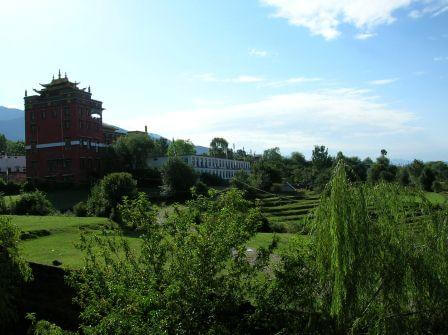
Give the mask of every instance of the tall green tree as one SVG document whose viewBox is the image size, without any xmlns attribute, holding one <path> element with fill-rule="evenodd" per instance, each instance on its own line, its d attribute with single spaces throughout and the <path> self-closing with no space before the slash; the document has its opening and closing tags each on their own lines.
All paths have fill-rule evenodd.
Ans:
<svg viewBox="0 0 448 335">
<path fill-rule="evenodd" d="M 324 146 L 315 146 L 312 152 L 312 159 L 311 159 L 313 167 L 317 169 L 318 170 L 322 170 L 326 168 L 330 168 L 333 162 L 333 158 L 328 154 L 328 150 L 329 149 Z"/>
<path fill-rule="evenodd" d="M 114 158 L 118 160 L 121 166 L 128 170 L 132 170 L 146 168 L 146 161 L 149 156 L 153 151 L 155 147 L 154 142 L 148 135 L 144 134 L 129 134 L 129 135 L 120 137 L 116 140 L 112 146 Z"/>
<path fill-rule="evenodd" d="M 167 155 L 171 157 L 173 157 L 185 155 L 192 155 L 196 154 L 196 150 L 194 145 L 190 140 L 186 140 L 178 139 L 177 140 L 173 140 L 169 145 L 167 151 Z"/>
<path fill-rule="evenodd" d="M 190 188 L 195 184 L 198 177 L 195 172 L 190 166 L 185 163 L 180 159 L 176 157 L 171 157 L 162 167 L 161 172 L 163 185 L 162 186 L 162 194 L 166 196 L 175 197 L 188 197 L 190 193 Z"/>
<path fill-rule="evenodd" d="M 11 141 L 7 141 L 7 145 L 6 152 L 8 155 L 26 155 L 25 144 L 23 141 L 17 141 L 15 142 Z"/>
<path fill-rule="evenodd" d="M 214 137 L 210 143 L 210 147 L 209 154 L 212 157 L 224 158 L 228 157 L 228 150 L 229 150 L 228 146 L 228 142 L 224 138 L 218 137 Z"/>
</svg>

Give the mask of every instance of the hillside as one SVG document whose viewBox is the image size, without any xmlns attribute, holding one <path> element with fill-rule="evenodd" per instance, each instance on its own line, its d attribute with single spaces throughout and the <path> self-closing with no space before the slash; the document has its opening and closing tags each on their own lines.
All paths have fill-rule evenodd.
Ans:
<svg viewBox="0 0 448 335">
<path fill-rule="evenodd" d="M 5 135 L 9 139 L 14 141 L 19 140 L 24 140 L 24 118 L 23 111 L 18 109 L 14 109 L 0 106 L 0 133 Z"/>
</svg>

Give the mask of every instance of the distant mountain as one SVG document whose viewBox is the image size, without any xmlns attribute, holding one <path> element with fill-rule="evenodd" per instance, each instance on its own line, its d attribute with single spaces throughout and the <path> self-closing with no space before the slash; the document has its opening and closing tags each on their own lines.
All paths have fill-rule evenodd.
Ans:
<svg viewBox="0 0 448 335">
<path fill-rule="evenodd" d="M 5 135 L 7 139 L 15 141 L 20 140 L 24 140 L 24 113 L 22 110 L 4 107 L 0 105 L 0 133 Z"/>
</svg>

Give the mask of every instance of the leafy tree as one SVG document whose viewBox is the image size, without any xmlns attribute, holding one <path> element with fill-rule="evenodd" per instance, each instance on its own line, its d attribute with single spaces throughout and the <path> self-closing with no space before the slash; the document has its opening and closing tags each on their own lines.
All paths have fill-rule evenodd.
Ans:
<svg viewBox="0 0 448 335">
<path fill-rule="evenodd" d="M 19 288 L 22 283 L 31 279 L 31 271 L 26 262 L 19 254 L 19 250 L 18 243 L 20 239 L 20 229 L 16 226 L 12 224 L 9 218 L 0 216 L 0 333 L 5 334 L 13 333 L 12 325 L 18 320 L 18 316 L 16 308 L 17 300 L 17 296 L 19 292 Z"/>
<path fill-rule="evenodd" d="M 154 146 L 153 155 L 158 156 L 163 156 L 167 155 L 167 151 L 169 146 L 168 140 L 165 138 L 162 137 L 154 141 Z"/>
<path fill-rule="evenodd" d="M 417 185 L 419 184 L 418 180 L 422 172 L 425 165 L 422 160 L 417 160 L 415 159 L 408 167 L 409 171 L 414 183 Z"/>
<path fill-rule="evenodd" d="M 314 267 L 319 274 L 318 294 L 322 299 L 323 313 L 334 319 L 338 333 L 370 333 L 374 334 L 415 333 L 431 332 L 431 329 L 447 330 L 446 318 L 448 313 L 442 306 L 448 303 L 448 274 L 444 258 L 448 256 L 448 249 L 445 244 L 440 242 L 448 237 L 448 230 L 443 223 L 447 210 L 435 211 L 433 207 L 422 194 L 412 192 L 393 184 L 380 183 L 376 188 L 368 185 L 353 186 L 348 183 L 344 166 L 340 163 L 336 168 L 335 174 L 312 219 L 312 235 L 311 252 L 316 262 Z M 418 230 L 414 229 L 408 216 L 420 216 Z"/>
<path fill-rule="evenodd" d="M 92 189 L 87 202 L 87 211 L 90 216 L 108 216 L 112 214 L 117 215 L 116 210 L 119 204 L 123 199 L 124 197 L 133 198 L 137 195 L 137 182 L 133 179 L 131 174 L 122 172 L 124 173 L 112 173 L 107 175 L 96 185 Z"/>
<path fill-rule="evenodd" d="M 196 150 L 194 145 L 190 140 L 186 140 L 178 139 L 177 140 L 173 140 L 169 145 L 167 151 L 167 155 L 171 157 L 186 155 L 192 155 L 196 154 Z"/>
<path fill-rule="evenodd" d="M 237 160 L 246 160 L 247 157 L 248 159 L 248 155 L 244 149 L 239 149 L 233 154 L 233 158 Z"/>
<path fill-rule="evenodd" d="M 6 152 L 8 155 L 26 155 L 25 144 L 23 141 L 17 141 L 15 142 L 11 141 L 7 141 L 7 145 Z"/>
<path fill-rule="evenodd" d="M 277 167 L 279 167 L 281 166 L 283 162 L 283 158 L 278 147 L 276 147 L 274 148 L 268 149 L 263 152 L 263 157 L 262 157 L 264 161 L 269 163 Z"/>
<path fill-rule="evenodd" d="M 307 166 L 308 162 L 307 162 L 305 157 L 302 153 L 298 152 L 292 152 L 291 155 L 291 159 L 290 157 L 291 164 L 292 164 L 299 167 Z"/>
<path fill-rule="evenodd" d="M 120 137 L 113 143 L 112 147 L 113 153 L 112 151 L 113 158 L 111 159 L 116 159 L 123 168 L 127 170 L 132 170 L 145 168 L 147 159 L 154 150 L 155 146 L 154 141 L 145 134 L 129 134 L 128 136 L 124 136 Z"/>
<path fill-rule="evenodd" d="M 182 197 L 187 197 L 190 193 L 190 189 L 196 182 L 197 176 L 193 169 L 178 158 L 174 157 L 169 159 L 162 167 L 161 171 L 163 184 L 162 188 L 162 192 L 165 196 Z"/>
<path fill-rule="evenodd" d="M 200 197 L 196 200 L 188 202 L 185 207 L 175 209 L 161 225 L 147 215 L 147 206 L 132 207 L 130 211 L 131 217 L 123 216 L 125 223 L 135 222 L 142 227 L 142 247 L 136 252 L 130 246 L 127 239 L 110 237 L 110 233 L 103 236 L 84 234 L 80 246 L 86 252 L 85 267 L 71 274 L 71 282 L 77 292 L 77 301 L 81 307 L 81 331 L 90 334 L 238 334 L 250 332 L 250 303 L 246 293 L 248 288 L 256 279 L 258 269 L 263 268 L 269 258 L 269 254 L 260 255 L 254 267 L 250 265 L 246 257 L 246 243 L 255 233 L 261 218 L 259 211 L 252 208 L 239 191 L 231 190 L 220 194 L 214 193 L 211 198 Z"/>
<path fill-rule="evenodd" d="M 215 139 L 214 137 L 210 143 L 210 147 L 209 154 L 211 157 L 226 158 L 228 154 L 228 142 L 224 138 L 216 137 Z"/>
<path fill-rule="evenodd" d="M 328 149 L 324 146 L 315 146 L 312 152 L 312 165 L 318 170 L 320 170 L 331 167 L 333 162 L 333 158 L 328 154 Z"/>
<path fill-rule="evenodd" d="M 436 178 L 434 172 L 429 167 L 425 166 L 419 178 L 420 184 L 423 190 L 430 192 L 432 189 L 432 185 Z"/>
<path fill-rule="evenodd" d="M 410 183 L 411 182 L 409 173 L 408 168 L 404 167 L 400 169 L 398 175 L 398 182 L 403 186 L 408 186 Z"/>
<path fill-rule="evenodd" d="M 384 153 L 383 149 L 380 157 L 378 157 L 376 162 L 370 166 L 370 168 L 368 171 L 367 180 L 371 183 L 376 183 L 382 181 L 391 182 L 395 180 L 398 169 L 395 165 L 391 165 L 389 160 Z"/>
</svg>

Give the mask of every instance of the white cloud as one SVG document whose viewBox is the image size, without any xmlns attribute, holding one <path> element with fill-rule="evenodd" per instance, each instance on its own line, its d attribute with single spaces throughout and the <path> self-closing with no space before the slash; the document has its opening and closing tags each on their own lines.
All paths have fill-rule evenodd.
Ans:
<svg viewBox="0 0 448 335">
<path fill-rule="evenodd" d="M 263 58 L 270 56 L 270 53 L 264 50 L 252 49 L 249 50 L 249 55 L 251 56 Z"/>
<path fill-rule="evenodd" d="M 399 80 L 399 78 L 386 78 L 388 79 L 373 80 L 368 82 L 369 84 L 374 85 L 386 85 L 390 84 Z"/>
<path fill-rule="evenodd" d="M 406 9 L 412 4 L 420 4 L 422 8 L 412 10 L 409 15 L 416 18 L 426 14 L 439 15 L 448 10 L 448 0 L 341 0 L 260 0 L 263 4 L 276 8 L 274 16 L 288 20 L 290 24 L 304 27 L 310 30 L 312 34 L 322 36 L 328 40 L 338 37 L 341 33 L 339 29 L 341 24 L 350 24 L 362 31 L 370 31 L 378 25 L 389 24 L 393 23 L 396 19 L 393 14 L 400 9 Z"/>
<path fill-rule="evenodd" d="M 306 91 L 298 91 L 294 93 L 270 96 L 254 102 L 222 106 L 213 106 L 201 107 L 169 113 L 152 117 L 152 132 L 158 132 L 168 137 L 189 138 L 196 144 L 206 145 L 215 136 L 223 136 L 231 143 L 260 151 L 269 147 L 278 146 L 287 152 L 293 150 L 310 150 L 314 144 L 324 144 L 336 149 L 349 150 L 356 148 L 367 152 L 374 147 L 373 153 L 377 151 L 378 140 L 384 141 L 391 136 L 395 137 L 410 136 L 420 129 L 411 124 L 417 119 L 414 114 L 394 109 L 370 93 L 370 91 L 350 88 L 335 89 L 310 92 Z M 140 120 L 122 120 L 123 126 L 132 129 L 138 127 Z M 364 137 L 362 141 L 358 141 L 361 133 Z"/>
<path fill-rule="evenodd" d="M 237 77 L 229 80 L 232 82 L 241 83 L 255 83 L 264 81 L 264 79 L 260 77 L 257 76 L 241 75 Z"/>
<path fill-rule="evenodd" d="M 376 36 L 378 35 L 375 33 L 359 33 L 355 35 L 355 39 L 361 40 L 365 40 Z"/>
<path fill-rule="evenodd" d="M 281 87 L 298 84 L 309 83 L 318 82 L 322 81 L 322 78 L 314 77 L 295 77 L 284 80 L 267 82 L 263 85 L 266 87 Z"/>
<path fill-rule="evenodd" d="M 193 80 L 194 79 L 206 82 L 225 83 L 255 83 L 264 81 L 264 78 L 257 76 L 245 75 L 241 75 L 231 78 L 220 78 L 216 77 L 216 75 L 212 73 L 203 73 L 205 74 L 201 74 L 193 76 Z"/>
</svg>

